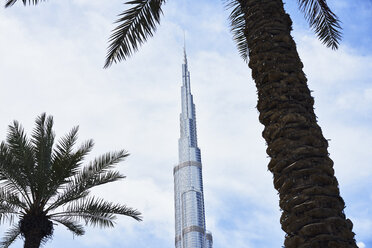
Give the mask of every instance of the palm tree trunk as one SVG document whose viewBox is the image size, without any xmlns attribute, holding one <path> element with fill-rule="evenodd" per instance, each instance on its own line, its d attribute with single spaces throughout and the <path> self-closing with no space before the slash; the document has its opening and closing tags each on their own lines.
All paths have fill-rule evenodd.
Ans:
<svg viewBox="0 0 372 248">
<path fill-rule="evenodd" d="M 333 162 L 330 158 L 327 150 L 328 143 L 317 123 L 313 108 L 314 101 L 307 84 L 307 80 L 302 70 L 303 66 L 296 49 L 296 45 L 291 36 L 292 22 L 289 16 L 285 13 L 282 0 L 240 0 L 246 23 L 245 34 L 248 44 L 250 61 L 249 65 L 258 90 L 258 106 L 260 122 L 265 126 L 263 136 L 268 145 L 267 152 L 271 159 L 268 166 L 274 177 L 274 186 L 278 190 L 280 198 L 280 206 L 283 212 L 280 221 L 283 229 L 286 233 L 284 245 L 288 248 L 330 248 L 357 247 L 352 230 L 352 222 L 345 217 L 343 210 L 345 206 L 344 202 L 340 195 L 337 180 L 334 175 Z"/>
<path fill-rule="evenodd" d="M 41 243 L 41 241 L 43 237 L 41 233 L 42 233 L 42 231 L 38 229 L 33 229 L 26 233 L 25 236 L 24 248 L 39 248 Z"/>
</svg>

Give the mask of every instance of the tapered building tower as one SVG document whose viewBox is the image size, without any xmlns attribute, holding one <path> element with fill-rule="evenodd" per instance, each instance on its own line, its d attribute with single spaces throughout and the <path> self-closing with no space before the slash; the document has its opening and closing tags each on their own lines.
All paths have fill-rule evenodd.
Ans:
<svg viewBox="0 0 372 248">
<path fill-rule="evenodd" d="M 190 74 L 188 70 L 186 52 L 184 49 L 184 63 L 182 66 L 182 77 L 183 83 L 181 89 L 181 100 L 182 111 L 180 115 L 179 161 L 179 165 L 175 166 L 173 171 L 174 177 L 175 215 L 175 248 L 212 248 L 213 241 L 211 233 L 206 231 L 204 203 L 202 173 L 201 154 L 197 144 L 196 118 L 195 111 L 195 106 L 193 102 L 193 97 L 191 93 L 190 82 Z"/>
</svg>

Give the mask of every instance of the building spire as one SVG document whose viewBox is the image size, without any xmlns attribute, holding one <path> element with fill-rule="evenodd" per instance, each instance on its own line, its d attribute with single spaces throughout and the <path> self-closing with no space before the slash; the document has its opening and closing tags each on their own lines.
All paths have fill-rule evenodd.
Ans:
<svg viewBox="0 0 372 248">
<path fill-rule="evenodd" d="M 185 34 L 185 30 L 184 32 L 184 63 L 186 66 L 187 68 L 187 62 L 186 47 Z"/>
</svg>

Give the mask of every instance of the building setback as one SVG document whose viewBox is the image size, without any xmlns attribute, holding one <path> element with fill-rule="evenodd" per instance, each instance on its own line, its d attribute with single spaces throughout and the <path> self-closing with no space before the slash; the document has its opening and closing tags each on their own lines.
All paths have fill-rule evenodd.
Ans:
<svg viewBox="0 0 372 248">
<path fill-rule="evenodd" d="M 174 177 L 175 216 L 175 248 L 212 248 L 213 243 L 212 234 L 206 231 L 204 202 L 203 189 L 202 170 L 201 155 L 200 150 L 197 145 L 197 138 L 196 123 L 195 106 L 193 102 L 193 97 L 191 93 L 190 82 L 190 73 L 188 70 L 186 52 L 184 49 L 184 63 L 182 66 L 182 77 L 183 83 L 181 89 L 181 101 L 182 111 L 180 115 L 179 161 L 179 165 L 175 166 L 173 171 Z"/>
</svg>

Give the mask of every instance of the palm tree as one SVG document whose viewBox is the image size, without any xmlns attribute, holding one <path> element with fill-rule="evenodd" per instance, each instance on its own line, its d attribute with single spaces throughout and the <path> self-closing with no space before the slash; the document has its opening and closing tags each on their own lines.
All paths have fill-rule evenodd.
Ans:
<svg viewBox="0 0 372 248">
<path fill-rule="evenodd" d="M 337 180 L 334 175 L 333 162 L 329 157 L 328 144 L 317 122 L 314 110 L 314 100 L 311 95 L 295 43 L 291 36 L 292 21 L 284 9 L 282 0 L 225 0 L 227 6 L 231 9 L 230 20 L 232 33 L 241 55 L 252 70 L 258 93 L 259 120 L 265 127 L 263 134 L 268 146 L 267 153 L 271 159 L 268 167 L 274 177 L 274 186 L 279 192 L 282 215 L 280 222 L 286 234 L 284 245 L 289 248 L 296 247 L 306 248 L 327 247 L 356 247 L 351 221 L 345 217 L 343 210 L 345 205 L 340 195 Z M 128 58 L 154 33 L 159 22 L 165 0 L 131 0 L 126 3 L 134 6 L 121 13 L 117 22 L 118 26 L 112 32 L 105 65 L 106 69 L 112 64 Z M 323 43 L 333 49 L 337 49 L 341 36 L 341 29 L 338 18 L 330 9 L 325 0 L 297 0 L 310 25 Z M 37 4 L 39 0 L 22 0 L 24 4 Z M 6 6 L 12 6 L 17 0 L 7 0 Z"/>
<path fill-rule="evenodd" d="M 125 215 L 140 221 L 142 216 L 138 211 L 120 204 L 115 204 L 93 196 L 89 196 L 90 189 L 96 186 L 123 179 L 125 177 L 117 171 L 112 170 L 113 166 L 129 155 L 126 151 L 122 150 L 117 152 L 107 153 L 97 158 L 86 166 L 82 167 L 83 160 L 93 147 L 93 140 L 88 140 L 77 149 L 73 149 L 77 139 L 78 127 L 75 127 L 55 145 L 54 141 L 55 135 L 53 131 L 53 118 L 44 113 L 36 118 L 36 125 L 31 138 L 28 138 L 23 129 L 17 121 L 10 125 L 6 140 L 0 143 L 0 221 L 8 221 L 13 223 L 12 227 L 8 230 L 0 244 L 1 248 L 9 247 L 18 237 L 22 236 L 25 240 L 24 248 L 36 248 L 53 236 L 53 225 L 60 224 L 66 227 L 75 235 L 83 235 L 85 231 L 81 221 L 92 226 L 107 227 L 113 227 L 117 215 Z M 14 223 L 15 218 L 19 219 L 18 223 Z"/>
<path fill-rule="evenodd" d="M 259 120 L 265 127 L 263 134 L 268 146 L 267 153 L 271 159 L 268 167 L 274 177 L 274 186 L 279 192 L 282 215 L 280 221 L 283 229 L 286 233 L 284 244 L 286 248 L 336 248 L 357 247 L 352 230 L 352 222 L 346 218 L 344 212 L 345 204 L 340 194 L 337 180 L 334 175 L 333 162 L 329 157 L 328 144 L 317 122 L 314 110 L 314 100 L 308 87 L 306 77 L 302 69 L 303 65 L 296 49 L 296 45 L 290 33 L 292 29 L 292 21 L 284 9 L 282 0 L 229 0 L 225 2 L 232 11 L 230 15 L 231 29 L 241 55 L 252 70 L 258 93 Z M 135 0 L 126 2 L 134 6 L 122 13 L 117 26 L 112 32 L 105 68 L 113 63 L 128 58 L 156 30 L 156 24 L 160 22 L 161 8 L 166 0 Z M 310 25 L 318 35 L 319 39 L 329 47 L 337 50 L 341 34 L 341 29 L 338 18 L 330 9 L 325 0 L 298 0 L 299 5 Z"/>
</svg>

